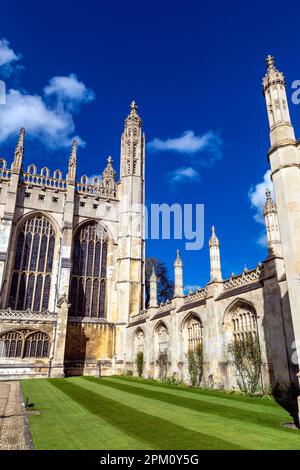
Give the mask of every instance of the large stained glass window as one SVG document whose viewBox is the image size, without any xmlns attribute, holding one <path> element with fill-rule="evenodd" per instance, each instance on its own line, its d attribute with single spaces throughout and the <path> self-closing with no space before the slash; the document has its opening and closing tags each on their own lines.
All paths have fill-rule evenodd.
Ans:
<svg viewBox="0 0 300 470">
<path fill-rule="evenodd" d="M 105 318 L 106 291 L 107 254 L 108 238 L 107 232 L 96 222 L 89 222 L 81 227 L 76 233 L 74 241 L 72 271 L 70 289 L 70 315 L 84 317 Z"/>
<path fill-rule="evenodd" d="M 17 240 L 8 305 L 11 309 L 22 310 L 29 309 L 35 311 L 44 311 L 48 309 L 50 292 L 52 268 L 53 264 L 55 241 L 55 234 L 53 226 L 46 217 L 38 215 L 28 219 L 22 224 L 19 230 Z"/>
</svg>

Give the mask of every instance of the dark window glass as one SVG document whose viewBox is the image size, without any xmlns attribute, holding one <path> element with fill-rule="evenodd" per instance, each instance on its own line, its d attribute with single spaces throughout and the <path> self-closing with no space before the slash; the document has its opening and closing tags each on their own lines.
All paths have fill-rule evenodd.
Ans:
<svg viewBox="0 0 300 470">
<path fill-rule="evenodd" d="M 42 293 L 43 279 L 43 275 L 41 274 L 39 274 L 37 278 L 35 292 L 35 296 L 33 309 L 34 311 L 38 311 L 40 310 L 40 306 Z"/>
<path fill-rule="evenodd" d="M 32 235 L 31 233 L 27 233 L 24 246 L 23 258 L 22 265 L 22 270 L 26 271 L 28 269 L 30 256 L 31 244 L 32 239 Z"/>
<path fill-rule="evenodd" d="M 20 269 L 22 257 L 24 240 L 24 233 L 22 232 L 20 232 L 18 236 L 16 251 L 14 267 L 15 270 L 19 270 Z"/>
<path fill-rule="evenodd" d="M 105 310 L 105 304 L 106 284 L 105 280 L 103 280 L 101 281 L 100 294 L 100 318 L 104 318 Z"/>
<path fill-rule="evenodd" d="M 33 241 L 30 266 L 30 271 L 34 271 L 36 270 L 38 254 L 39 248 L 40 236 L 39 234 L 35 234 Z"/>
<path fill-rule="evenodd" d="M 48 273 L 52 271 L 52 267 L 54 254 L 55 236 L 51 236 L 49 240 L 48 253 L 47 261 L 47 265 L 46 270 Z"/>
<path fill-rule="evenodd" d="M 34 286 L 35 277 L 34 274 L 30 274 L 28 280 L 27 291 L 26 298 L 25 309 L 31 309 L 33 296 Z"/>
<path fill-rule="evenodd" d="M 42 307 L 42 311 L 44 311 L 48 309 L 49 305 L 49 298 L 51 281 L 51 277 L 52 276 L 48 275 L 45 277 L 44 286 L 43 296 Z"/>
<path fill-rule="evenodd" d="M 43 272 L 44 271 L 46 255 L 47 250 L 48 238 L 46 235 L 43 235 L 41 242 L 40 252 L 39 261 L 38 271 L 41 272 Z"/>
<path fill-rule="evenodd" d="M 23 273 L 20 278 L 18 294 L 17 303 L 17 309 L 19 310 L 23 310 L 24 306 L 24 302 L 26 287 L 26 275 L 27 274 Z"/>
</svg>

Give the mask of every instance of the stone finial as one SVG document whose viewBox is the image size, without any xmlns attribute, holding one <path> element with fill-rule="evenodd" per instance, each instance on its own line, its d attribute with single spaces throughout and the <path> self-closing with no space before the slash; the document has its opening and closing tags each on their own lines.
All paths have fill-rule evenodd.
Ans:
<svg viewBox="0 0 300 470">
<path fill-rule="evenodd" d="M 274 69 L 275 69 L 275 60 L 273 56 L 269 54 L 266 58 L 266 62 L 267 70 Z"/>
<path fill-rule="evenodd" d="M 131 110 L 133 110 L 137 111 L 138 107 L 135 101 L 133 100 L 131 103 L 130 108 L 131 106 Z"/>
<path fill-rule="evenodd" d="M 179 250 L 177 249 L 176 253 L 176 257 L 174 263 L 174 297 L 183 297 L 183 264 L 181 259 Z"/>
<path fill-rule="evenodd" d="M 285 87 L 285 79 L 283 73 L 278 70 L 275 66 L 275 60 L 273 56 L 269 55 L 266 58 L 266 62 L 267 72 L 264 77 L 263 80 L 263 88 L 264 94 L 268 88 L 272 85 L 276 85 L 277 84 L 281 85 Z"/>
<path fill-rule="evenodd" d="M 218 246 L 220 245 L 219 240 L 216 235 L 215 227 L 213 225 L 211 228 L 212 233 L 209 241 L 209 245 L 210 247 L 213 246 Z"/>
<path fill-rule="evenodd" d="M 150 282 L 155 282 L 157 281 L 157 277 L 154 266 L 152 266 L 152 272 L 150 278 Z"/>
<path fill-rule="evenodd" d="M 125 126 L 129 126 L 136 125 L 140 127 L 141 127 L 142 121 L 137 112 L 138 107 L 135 101 L 133 100 L 130 105 L 130 112 L 125 121 Z"/>
<path fill-rule="evenodd" d="M 77 141 L 75 140 L 74 139 L 72 143 L 72 147 L 71 154 L 69 159 L 68 174 L 68 179 L 71 180 L 69 179 L 75 180 L 76 175 L 77 159 Z"/>
<path fill-rule="evenodd" d="M 174 263 L 175 268 L 177 266 L 181 266 L 182 268 L 183 264 L 180 256 L 180 252 L 178 248 L 176 251 L 176 257 Z"/>
<path fill-rule="evenodd" d="M 264 215 L 265 215 L 271 212 L 276 212 L 276 205 L 272 198 L 271 191 L 269 188 L 265 191 L 266 197 L 264 208 Z"/>
<path fill-rule="evenodd" d="M 149 307 L 152 308 L 156 308 L 157 306 L 157 277 L 156 275 L 154 266 L 152 266 L 152 272 L 150 278 L 150 292 Z"/>
<path fill-rule="evenodd" d="M 21 169 L 23 157 L 24 155 L 24 144 L 25 132 L 25 128 L 22 127 L 20 131 L 18 142 L 15 149 L 14 155 L 14 159 L 12 167 L 14 169 Z"/>
<path fill-rule="evenodd" d="M 116 176 L 116 172 L 113 167 L 113 160 L 111 156 L 110 155 L 107 159 L 107 164 L 103 172 L 103 182 L 113 180 L 111 181 L 115 182 Z"/>
</svg>

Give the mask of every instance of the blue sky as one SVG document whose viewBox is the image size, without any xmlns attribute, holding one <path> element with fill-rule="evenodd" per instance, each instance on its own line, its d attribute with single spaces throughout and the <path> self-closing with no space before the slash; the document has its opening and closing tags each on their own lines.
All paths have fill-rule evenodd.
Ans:
<svg viewBox="0 0 300 470">
<path fill-rule="evenodd" d="M 292 80 L 300 79 L 299 50 L 299 18 L 291 8 L 284 9 L 281 3 L 245 5 L 232 2 L 149 2 L 59 1 L 46 2 L 1 1 L 0 72 L 10 94 L 10 109 L 0 105 L 0 154 L 10 160 L 21 118 L 26 129 L 26 162 L 66 170 L 70 141 L 75 134 L 85 143 L 78 152 L 78 174 L 94 175 L 104 170 L 106 156 L 111 155 L 119 172 L 120 137 L 131 100 L 135 99 L 138 104 L 147 141 L 153 144 L 147 147 L 146 188 L 147 203 L 205 203 L 205 240 L 203 249 L 196 252 L 184 251 L 184 241 L 147 241 L 147 256 L 157 256 L 168 264 L 171 274 L 176 247 L 181 249 L 184 266 L 184 285 L 203 285 L 209 278 L 208 240 L 211 224 L 215 225 L 221 244 L 221 256 L 224 276 L 241 272 L 245 265 L 250 269 L 266 257 L 266 248 L 260 243 L 264 229 L 249 198 L 249 189 L 262 182 L 269 167 L 266 156 L 269 145 L 268 124 L 261 84 L 262 77 L 265 73 L 265 56 L 270 53 L 275 56 L 277 66 L 284 72 L 287 82 L 287 93 L 290 101 Z M 300 107 L 290 103 L 290 110 L 297 135 Z M 258 187 L 251 199 L 260 207 L 265 183 Z M 1 67 L 1 43 L 6 58 Z"/>
</svg>

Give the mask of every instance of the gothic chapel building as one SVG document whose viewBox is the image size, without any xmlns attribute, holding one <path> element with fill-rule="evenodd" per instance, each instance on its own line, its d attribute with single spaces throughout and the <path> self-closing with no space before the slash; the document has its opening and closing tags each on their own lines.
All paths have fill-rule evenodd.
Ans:
<svg viewBox="0 0 300 470">
<path fill-rule="evenodd" d="M 295 357 L 294 340 L 300 340 L 300 152 L 290 119 L 283 74 L 276 69 L 273 58 L 268 55 L 263 87 L 269 119 L 271 146 L 268 155 L 272 171 L 275 199 L 267 192 L 264 211 L 268 242 L 268 253 L 265 261 L 252 270 L 223 279 L 220 256 L 220 245 L 214 227 L 209 241 L 210 259 L 210 278 L 205 287 L 185 295 L 183 289 L 183 264 L 178 251 L 174 264 L 175 289 L 173 299 L 163 304 L 157 304 L 157 279 L 154 271 L 150 280 L 150 304 L 146 310 L 144 305 L 145 271 L 145 251 L 143 206 L 145 198 L 145 138 L 136 104 L 132 102 L 121 139 L 120 177 L 118 181 L 110 156 L 101 179 L 90 180 L 76 173 L 77 147 L 73 142 L 66 178 L 59 169 L 52 175 L 47 167 L 39 169 L 32 163 L 26 170 L 23 164 L 25 130 L 21 130 L 11 166 L 3 157 L 0 162 L 0 378 L 43 377 L 62 377 L 66 375 L 104 375 L 125 373 L 129 370 L 136 374 L 135 359 L 138 351 L 144 352 L 144 376 L 159 377 L 158 356 L 163 352 L 167 358 L 165 366 L 167 375 L 187 382 L 187 352 L 202 341 L 204 360 L 204 381 L 213 387 L 236 388 L 236 376 L 228 362 L 227 347 L 232 338 L 241 338 L 250 334 L 258 338 L 262 356 L 262 382 L 265 387 L 275 382 L 287 384 L 297 383 L 298 366 Z"/>
</svg>

